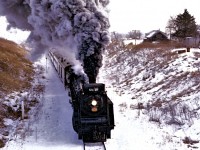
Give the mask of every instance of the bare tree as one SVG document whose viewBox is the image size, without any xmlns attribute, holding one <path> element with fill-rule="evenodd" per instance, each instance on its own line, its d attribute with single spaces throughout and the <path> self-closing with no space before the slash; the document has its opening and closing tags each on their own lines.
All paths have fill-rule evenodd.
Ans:
<svg viewBox="0 0 200 150">
<path fill-rule="evenodd" d="M 140 30 L 134 30 L 130 31 L 127 35 L 127 38 L 137 39 L 141 39 L 142 34 Z"/>
<path fill-rule="evenodd" d="M 120 33 L 115 32 L 111 32 L 111 39 L 115 41 L 121 41 L 124 37 L 124 35 Z"/>
<path fill-rule="evenodd" d="M 176 17 L 170 16 L 170 18 L 167 23 L 166 30 L 166 32 L 170 37 L 171 40 L 171 36 L 174 32 L 175 34 L 176 28 Z"/>
</svg>

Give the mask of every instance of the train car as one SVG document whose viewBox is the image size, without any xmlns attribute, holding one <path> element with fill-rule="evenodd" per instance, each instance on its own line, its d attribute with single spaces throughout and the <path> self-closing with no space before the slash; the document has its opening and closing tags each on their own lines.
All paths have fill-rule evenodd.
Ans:
<svg viewBox="0 0 200 150">
<path fill-rule="evenodd" d="M 107 95 L 105 89 L 105 84 L 99 83 L 87 83 L 84 75 L 80 75 L 75 74 L 73 70 L 71 65 L 64 59 L 60 56 L 50 51 L 49 56 L 60 78 L 64 85 L 68 90 L 71 97 L 69 101 L 72 105 L 73 111 L 72 121 L 74 130 L 78 133 L 78 138 L 83 140 L 85 142 L 104 142 L 111 137 L 111 130 L 114 129 L 114 117 L 113 104 Z"/>
<path fill-rule="evenodd" d="M 55 68 L 58 73 L 59 76 L 65 87 L 66 86 L 69 84 L 69 80 L 68 79 L 70 74 L 71 68 L 71 66 L 69 62 L 68 62 L 64 59 L 57 53 L 57 55 L 55 52 L 49 51 L 49 57 Z"/>
</svg>

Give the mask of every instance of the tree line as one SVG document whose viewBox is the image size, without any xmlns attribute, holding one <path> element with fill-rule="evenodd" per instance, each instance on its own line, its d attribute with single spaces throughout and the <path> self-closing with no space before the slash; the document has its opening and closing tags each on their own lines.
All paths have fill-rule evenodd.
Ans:
<svg viewBox="0 0 200 150">
<path fill-rule="evenodd" d="M 195 19 L 195 17 L 190 14 L 186 8 L 183 13 L 176 16 L 170 16 L 170 18 L 167 23 L 166 30 L 165 32 L 169 35 L 170 35 L 170 39 L 172 38 L 176 38 L 181 40 L 186 38 L 187 37 L 196 37 L 199 35 L 198 30 L 199 28 L 200 30 L 200 25 L 197 25 Z M 122 34 L 117 32 L 112 32 L 111 34 L 111 38 L 116 40 L 120 40 L 125 38 L 128 39 L 140 39 L 145 35 L 139 30 L 132 30 L 126 34 Z"/>
<path fill-rule="evenodd" d="M 131 30 L 133 31 L 129 31 L 129 32 L 125 34 L 124 32 L 124 34 L 116 32 L 111 32 L 111 39 L 114 39 L 119 41 L 119 40 L 127 38 L 125 39 L 141 39 L 143 36 L 142 32 L 139 30 Z"/>
</svg>

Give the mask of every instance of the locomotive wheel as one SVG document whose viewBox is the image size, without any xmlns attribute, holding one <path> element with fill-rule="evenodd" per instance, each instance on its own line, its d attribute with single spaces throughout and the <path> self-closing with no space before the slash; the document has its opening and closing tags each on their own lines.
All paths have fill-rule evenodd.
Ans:
<svg viewBox="0 0 200 150">
<path fill-rule="evenodd" d="M 95 142 L 91 135 L 87 134 L 86 134 L 82 136 L 83 142 Z"/>
<path fill-rule="evenodd" d="M 73 128 L 78 134 L 78 114 L 75 112 L 74 112 L 72 118 Z"/>
</svg>

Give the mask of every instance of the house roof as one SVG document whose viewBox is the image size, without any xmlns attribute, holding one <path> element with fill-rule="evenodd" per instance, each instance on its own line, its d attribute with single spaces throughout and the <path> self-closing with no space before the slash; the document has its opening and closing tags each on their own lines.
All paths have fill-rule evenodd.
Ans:
<svg viewBox="0 0 200 150">
<path fill-rule="evenodd" d="M 160 33 L 167 37 L 167 35 L 163 32 L 159 30 L 154 30 L 150 31 L 148 34 L 147 32 L 145 37 L 148 38 L 150 38 L 155 35 L 155 34 Z"/>
</svg>

